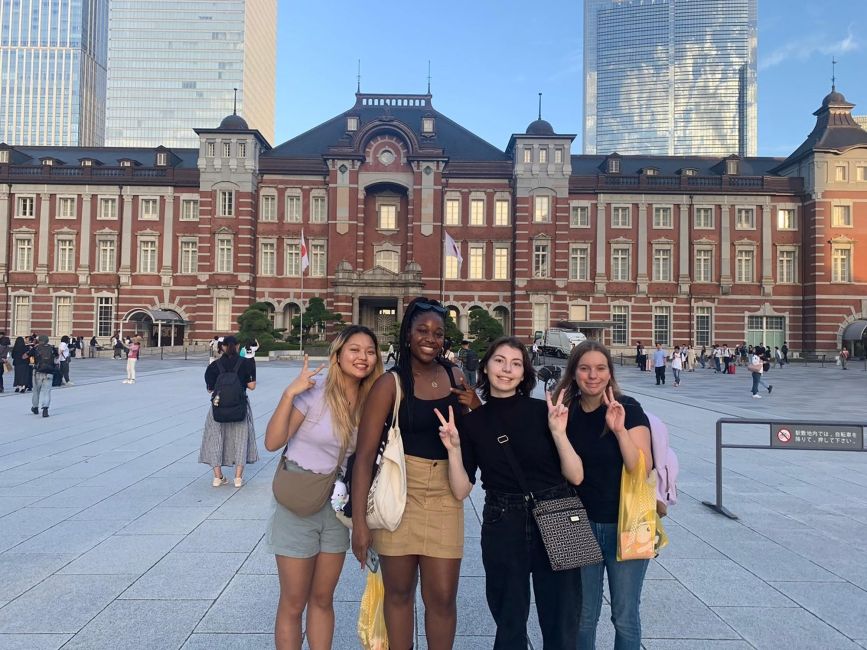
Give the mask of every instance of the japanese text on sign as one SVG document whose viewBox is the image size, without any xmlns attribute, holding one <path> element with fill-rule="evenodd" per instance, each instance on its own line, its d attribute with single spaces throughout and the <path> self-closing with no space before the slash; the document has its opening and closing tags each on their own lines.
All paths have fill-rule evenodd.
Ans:
<svg viewBox="0 0 867 650">
<path fill-rule="evenodd" d="M 783 425 L 771 424 L 771 447 L 778 448 L 824 450 L 865 450 L 864 443 L 863 427 L 851 426 L 832 426 L 788 424 Z"/>
</svg>

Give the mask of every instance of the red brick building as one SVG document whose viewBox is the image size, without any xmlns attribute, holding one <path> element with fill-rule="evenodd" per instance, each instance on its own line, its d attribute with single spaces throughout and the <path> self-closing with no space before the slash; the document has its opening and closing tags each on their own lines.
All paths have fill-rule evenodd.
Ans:
<svg viewBox="0 0 867 650">
<path fill-rule="evenodd" d="M 671 343 L 762 342 L 803 351 L 832 351 L 848 340 L 861 353 L 867 320 L 867 258 L 857 252 L 867 237 L 867 133 L 851 118 L 852 105 L 835 91 L 823 99 L 813 133 L 789 158 L 703 158 L 569 155 L 574 135 L 558 134 L 542 119 L 511 137 L 505 151 L 489 144 L 432 108 L 431 96 L 358 94 L 353 108 L 274 148 L 237 116 L 229 116 L 215 129 L 199 129 L 199 150 L 0 147 L 0 326 L 15 335 L 33 331 L 107 338 L 113 331 L 140 331 L 154 344 L 200 340 L 235 329 L 237 316 L 255 300 L 270 303 L 276 325 L 283 327 L 309 298 L 321 295 L 329 308 L 383 331 L 414 295 L 440 296 L 466 331 L 469 311 L 479 306 L 493 313 L 509 331 L 530 342 L 533 332 L 567 319 L 616 348 L 631 348 L 637 340 Z M 445 231 L 462 247 L 463 265 L 442 254 Z M 300 246 L 302 231 L 311 257 L 302 288 Z"/>
</svg>

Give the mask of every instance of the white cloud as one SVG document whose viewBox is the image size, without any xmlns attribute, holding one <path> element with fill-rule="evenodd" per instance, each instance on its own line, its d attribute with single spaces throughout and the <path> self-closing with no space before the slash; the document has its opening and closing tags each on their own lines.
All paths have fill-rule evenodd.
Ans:
<svg viewBox="0 0 867 650">
<path fill-rule="evenodd" d="M 799 61 L 805 61 L 818 54 L 823 56 L 842 54 L 860 49 L 861 45 L 852 31 L 851 24 L 845 36 L 835 41 L 821 35 L 814 35 L 787 43 L 771 52 L 770 54 L 759 61 L 759 69 L 763 70 L 780 64 L 792 59 Z"/>
</svg>

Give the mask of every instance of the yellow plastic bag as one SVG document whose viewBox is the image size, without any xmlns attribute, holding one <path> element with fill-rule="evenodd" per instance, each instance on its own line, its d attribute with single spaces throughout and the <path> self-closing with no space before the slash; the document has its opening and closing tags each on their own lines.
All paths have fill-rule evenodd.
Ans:
<svg viewBox="0 0 867 650">
<path fill-rule="evenodd" d="M 639 461 L 634 472 L 630 473 L 624 464 L 622 472 L 618 522 L 617 560 L 651 559 L 657 555 L 659 550 L 668 544 L 668 539 L 657 511 L 656 486 L 657 477 L 655 471 L 647 475 L 644 453 L 639 449 Z"/>
<path fill-rule="evenodd" d="M 388 650 L 388 640 L 384 617 L 384 585 L 380 572 L 372 572 L 368 571 L 366 587 L 361 600 L 357 629 L 361 647 L 365 650 Z"/>
</svg>

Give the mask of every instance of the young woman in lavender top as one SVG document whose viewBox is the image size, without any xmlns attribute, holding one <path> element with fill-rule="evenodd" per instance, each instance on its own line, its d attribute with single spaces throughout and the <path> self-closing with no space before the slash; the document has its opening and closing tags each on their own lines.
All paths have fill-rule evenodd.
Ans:
<svg viewBox="0 0 867 650">
<path fill-rule="evenodd" d="M 267 426 L 264 446 L 271 452 L 286 447 L 287 468 L 291 471 L 330 474 L 340 462 L 344 469 L 349 455 L 354 451 L 358 424 L 365 399 L 372 385 L 384 370 L 375 334 L 367 327 L 352 325 L 343 330 L 331 344 L 327 375 L 318 376 L 326 365 L 310 370 L 306 355 L 301 372 L 285 390 Z M 300 650 L 302 642 L 302 614 L 306 608 L 306 638 L 311 650 L 332 648 L 334 625 L 333 596 L 349 545 L 349 531 L 338 519 L 329 500 L 320 511 L 308 517 L 299 517 L 276 502 L 265 540 L 276 557 L 280 588 L 275 624 L 275 643 L 277 650 Z"/>
</svg>

